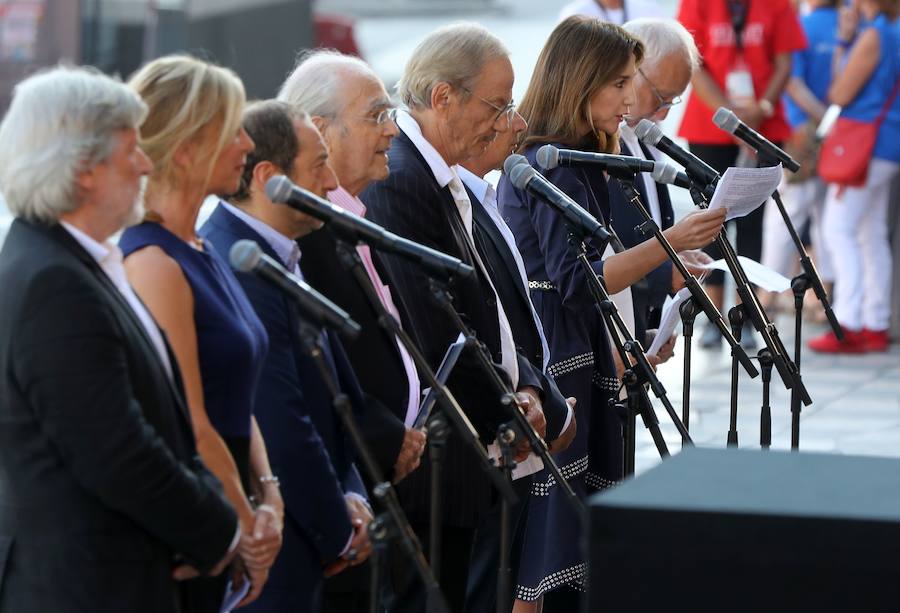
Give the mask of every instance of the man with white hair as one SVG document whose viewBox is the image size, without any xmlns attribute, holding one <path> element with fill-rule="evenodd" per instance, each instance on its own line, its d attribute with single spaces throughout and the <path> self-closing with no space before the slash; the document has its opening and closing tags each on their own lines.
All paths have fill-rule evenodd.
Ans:
<svg viewBox="0 0 900 613">
<path fill-rule="evenodd" d="M 306 235 L 297 241 L 304 255 L 301 265 L 305 277 L 313 286 L 342 307 L 361 325 L 362 331 L 356 339 L 343 342 L 366 397 L 368 407 L 359 416 L 363 437 L 386 478 L 398 483 L 419 466 L 426 439 L 424 432 L 412 428 L 421 401 L 421 388 L 417 371 L 410 355 L 397 338 L 387 333 L 378 321 L 379 315 L 354 277 L 339 261 L 334 237 L 327 229 Z M 391 101 L 382 82 L 363 60 L 331 50 L 317 50 L 301 56 L 296 67 L 281 87 L 279 98 L 296 109 L 311 115 L 328 148 L 330 162 L 340 185 L 326 194 L 329 200 L 352 213 L 365 218 L 367 210 L 358 195 L 370 182 L 388 177 L 386 152 L 398 130 L 392 116 Z M 326 581 L 323 611 L 348 612 L 369 610 L 369 566 L 361 566 Z M 374 291 L 385 309 L 399 321 L 405 318 L 406 308 L 402 298 L 392 291 L 393 284 L 388 272 L 376 270 L 370 248 L 360 244 L 356 249 Z"/>
<path fill-rule="evenodd" d="M 0 256 L 0 427 L 0 611 L 124 611 L 146 613 L 183 611 L 175 581 L 202 572 L 219 573 L 230 559 L 241 537 L 235 512 L 220 494 L 220 485 L 198 459 L 178 368 L 159 328 L 127 282 L 120 250 L 108 238 L 140 217 L 141 179 L 151 171 L 151 163 L 137 144 L 137 129 L 148 111 L 139 97 L 118 81 L 86 69 L 60 67 L 32 76 L 19 84 L 0 128 L 0 187 L 15 218 Z"/>
<path fill-rule="evenodd" d="M 634 19 L 623 26 L 627 31 L 642 41 L 645 51 L 644 58 L 633 81 L 636 101 L 619 130 L 622 153 L 650 160 L 658 160 L 659 152 L 639 142 L 633 128 L 643 119 L 659 122 L 666 118 L 671 108 L 681 102 L 681 97 L 690 82 L 694 70 L 699 64 L 699 54 L 692 37 L 683 26 L 673 19 Z M 683 287 L 684 281 L 670 261 L 666 261 L 631 288 L 635 320 L 635 335 L 646 347 L 651 339 L 645 338 L 646 330 L 658 327 L 663 304 L 667 295 Z M 611 223 L 626 249 L 632 247 L 648 239 L 635 228 L 645 220 L 627 199 L 616 181 L 609 181 Z M 673 212 L 667 186 L 655 183 L 649 173 L 639 173 L 635 183 L 644 205 L 661 229 L 669 228 L 674 222 Z M 698 249 L 679 253 L 687 265 L 701 265 L 711 259 Z M 671 356 L 671 344 L 658 357 L 664 360 Z"/>
<path fill-rule="evenodd" d="M 410 356 L 400 342 L 386 333 L 377 321 L 378 315 L 350 273 L 343 268 L 335 254 L 335 240 L 328 231 L 313 233 L 297 241 L 306 257 L 300 262 L 305 276 L 313 286 L 347 310 L 363 329 L 356 341 L 345 341 L 346 349 L 369 401 L 369 410 L 362 417 L 363 435 L 386 475 L 398 483 L 418 466 L 425 443 L 425 434 L 410 427 L 416 415 L 421 397 L 418 374 Z M 298 110 L 308 113 L 322 134 L 339 186 L 327 194 L 332 202 L 357 215 L 366 216 L 366 207 L 357 196 L 370 182 L 388 177 L 386 152 L 398 130 L 392 118 L 391 101 L 381 81 L 363 60 L 334 51 L 320 50 L 304 56 L 282 86 L 278 97 Z M 374 288 L 385 307 L 399 319 L 406 308 L 400 297 L 392 295 L 390 279 L 375 269 L 369 247 L 359 246 L 358 251 Z"/>
</svg>

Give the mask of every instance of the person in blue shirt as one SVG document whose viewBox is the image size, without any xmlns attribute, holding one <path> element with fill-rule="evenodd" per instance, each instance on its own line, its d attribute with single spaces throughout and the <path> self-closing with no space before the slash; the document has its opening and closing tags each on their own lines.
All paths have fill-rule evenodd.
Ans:
<svg viewBox="0 0 900 613">
<path fill-rule="evenodd" d="M 842 9 L 838 34 L 839 44 L 834 53 L 835 78 L 829 89 L 830 102 L 843 106 L 842 116 L 862 122 L 873 122 L 882 117 L 865 184 L 861 187 L 830 186 L 825 206 L 824 235 L 834 265 L 835 279 L 834 311 L 845 332 L 845 339 L 840 341 L 830 332 L 810 341 L 809 346 L 816 351 L 832 353 L 859 353 L 888 350 L 889 340 L 891 259 L 887 219 L 891 183 L 900 171 L 900 96 L 896 96 L 900 79 L 900 31 L 897 20 L 900 3 L 896 0 L 860 0 L 854 9 Z M 860 27 L 860 17 L 866 20 Z"/>
<path fill-rule="evenodd" d="M 793 131 L 791 142 L 793 146 L 792 153 L 802 166 L 815 166 L 815 159 L 811 154 L 813 135 L 827 108 L 828 89 L 832 80 L 832 58 L 836 42 L 839 0 L 807 0 L 806 5 L 810 11 L 800 20 L 808 42 L 807 48 L 793 53 L 792 73 L 784 96 L 787 118 Z M 815 263 L 822 279 L 829 284 L 833 279 L 832 267 L 827 250 L 822 247 L 823 240 L 821 229 L 826 190 L 826 186 L 813 170 L 809 174 L 804 167 L 798 175 L 788 176 L 783 188 L 784 204 L 793 225 L 800 231 L 809 222 L 810 238 L 815 251 Z M 762 264 L 790 277 L 795 271 L 798 255 L 787 229 L 774 201 L 769 201 L 765 210 Z"/>
</svg>

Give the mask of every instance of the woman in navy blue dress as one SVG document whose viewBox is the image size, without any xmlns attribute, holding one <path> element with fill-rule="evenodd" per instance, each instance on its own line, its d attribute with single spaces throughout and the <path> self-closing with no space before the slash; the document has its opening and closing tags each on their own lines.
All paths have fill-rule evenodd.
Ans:
<svg viewBox="0 0 900 613">
<path fill-rule="evenodd" d="M 549 206 L 512 186 L 505 176 L 500 181 L 498 198 L 501 211 L 515 236 L 527 270 L 532 299 L 544 325 L 551 356 L 548 370 L 564 394 L 578 399 L 578 433 L 573 444 L 556 458 L 565 476 L 582 497 L 615 484 L 623 475 L 623 416 L 608 404 L 619 386 L 606 327 L 596 310 L 584 273 L 568 243 L 568 229 L 562 218 Z M 523 153 L 534 167 L 537 149 L 548 143 L 564 148 L 601 152 L 618 152 L 617 129 L 635 98 L 631 82 L 644 51 L 641 43 L 618 26 L 582 17 L 571 17 L 558 24 L 543 49 L 519 111 L 528 122 Z M 553 610 L 569 609 L 584 585 L 585 563 L 580 525 L 547 472 L 535 475 L 514 611 Z M 603 260 L 599 245 L 587 244 L 587 254 L 595 272 L 602 275 L 611 294 L 623 290 L 659 265 L 667 256 L 654 239 Z M 601 172 L 586 167 L 560 167 L 544 173 L 548 179 L 604 224 L 609 218 L 606 178 Z M 694 213 L 666 232 L 676 251 L 698 247 L 709 242 L 721 226 L 723 213 Z"/>
<path fill-rule="evenodd" d="M 226 497 L 236 507 L 243 535 L 264 532 L 263 539 L 241 538 L 240 554 L 252 583 L 248 602 L 259 594 L 280 547 L 283 504 L 275 480 L 271 475 L 263 441 L 252 416 L 253 400 L 268 343 L 266 332 L 224 258 L 194 232 L 200 206 L 208 194 L 230 194 L 237 190 L 247 155 L 254 144 L 240 124 L 245 100 L 242 82 L 230 71 L 187 56 L 170 56 L 146 64 L 129 82 L 149 107 L 149 113 L 140 130 L 140 145 L 155 164 L 145 192 L 145 222 L 126 230 L 120 241 L 130 282 L 166 334 L 180 368 L 199 453 L 209 468 L 223 484 Z M 219 612 L 225 592 L 225 577 L 191 581 L 188 610 Z M 263 503 L 254 510 L 248 498 L 255 493 Z"/>
</svg>

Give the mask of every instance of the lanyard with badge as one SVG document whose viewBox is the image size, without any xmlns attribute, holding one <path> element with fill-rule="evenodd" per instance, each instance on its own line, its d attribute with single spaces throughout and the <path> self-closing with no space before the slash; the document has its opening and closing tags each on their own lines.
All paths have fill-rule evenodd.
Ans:
<svg viewBox="0 0 900 613">
<path fill-rule="evenodd" d="M 754 104 L 756 99 L 752 77 L 744 56 L 743 36 L 749 10 L 750 0 L 726 0 L 734 33 L 736 51 L 734 63 L 726 76 L 725 83 L 726 95 L 733 106 L 738 107 L 748 106 Z"/>
</svg>

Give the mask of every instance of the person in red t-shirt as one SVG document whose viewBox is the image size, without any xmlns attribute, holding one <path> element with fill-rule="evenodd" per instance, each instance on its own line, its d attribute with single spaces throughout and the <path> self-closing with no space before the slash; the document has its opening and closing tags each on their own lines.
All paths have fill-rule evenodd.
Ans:
<svg viewBox="0 0 900 613">
<path fill-rule="evenodd" d="M 791 134 L 780 99 L 791 72 L 791 53 L 806 46 L 805 36 L 789 0 L 682 0 L 677 18 L 693 35 L 703 58 L 703 66 L 694 72 L 692 90 L 678 135 L 687 140 L 691 151 L 721 173 L 737 162 L 741 150 L 734 137 L 716 127 L 712 120 L 713 113 L 720 106 L 730 108 L 747 124 L 775 143 L 780 143 Z M 737 221 L 737 252 L 757 261 L 761 258 L 763 206 Z M 723 301 L 723 274 L 714 272 L 707 283 L 710 296 L 721 310 Z M 720 346 L 719 330 L 711 325 L 704 330 L 700 345 L 707 347 Z M 750 331 L 746 326 L 742 339 L 746 347 L 755 345 Z M 723 257 L 714 244 L 708 251 L 713 258 Z"/>
</svg>

